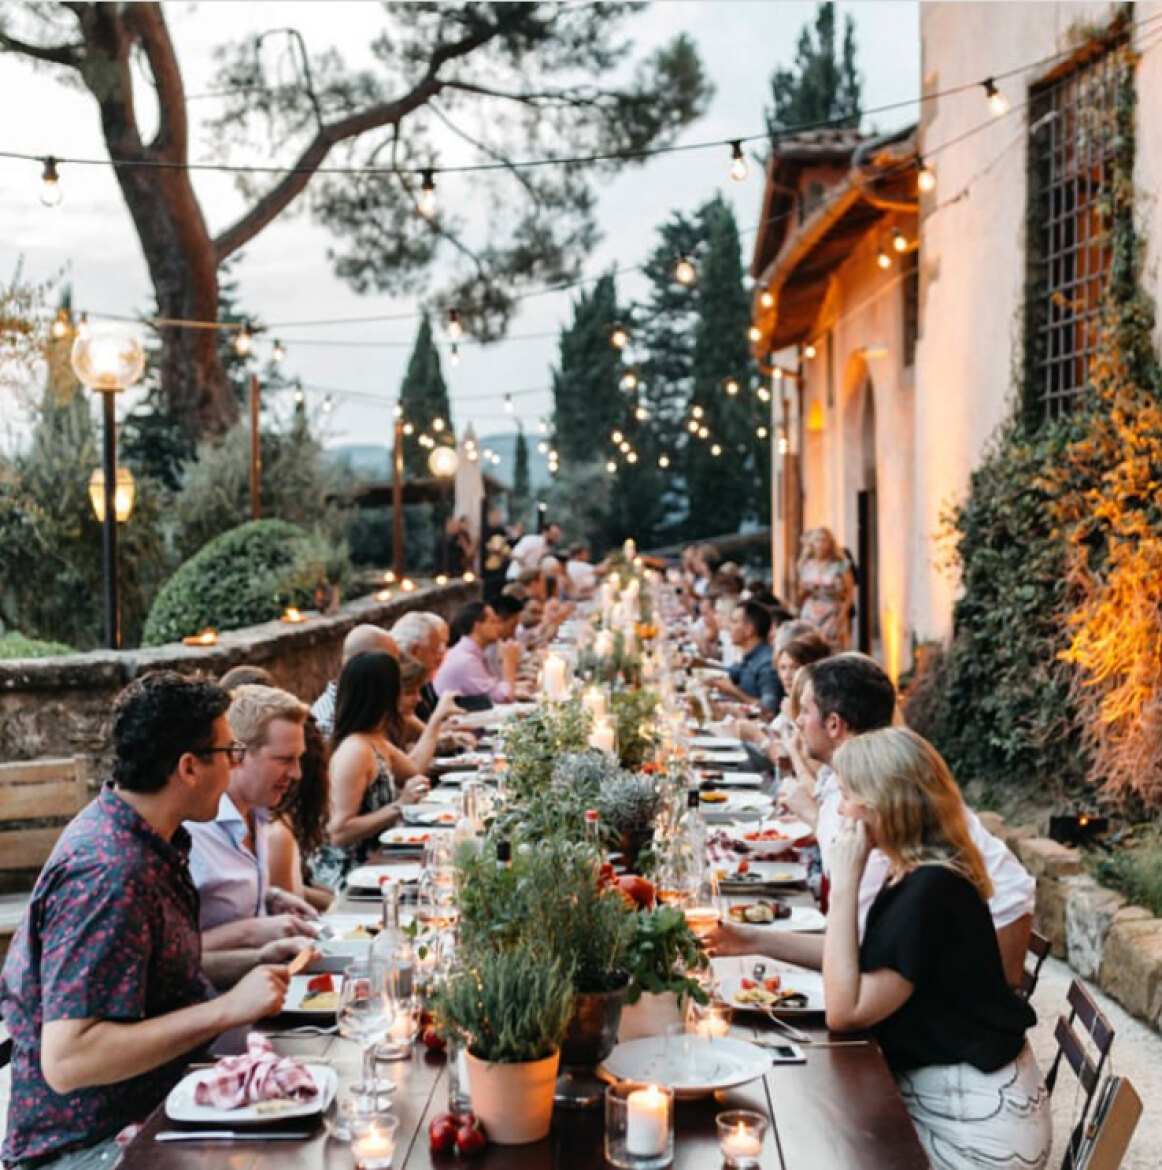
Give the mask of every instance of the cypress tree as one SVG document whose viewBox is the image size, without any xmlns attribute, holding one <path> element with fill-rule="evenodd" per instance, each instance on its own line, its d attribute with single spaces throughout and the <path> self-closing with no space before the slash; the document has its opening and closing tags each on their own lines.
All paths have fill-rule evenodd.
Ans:
<svg viewBox="0 0 1162 1170">
<path fill-rule="evenodd" d="M 515 510 L 518 515 L 523 515 L 529 504 L 531 493 L 528 446 L 523 427 L 519 424 L 515 447 L 514 464 L 513 500 Z"/>
<path fill-rule="evenodd" d="M 399 397 L 405 423 L 410 424 L 414 432 L 404 435 L 404 468 L 407 475 L 415 477 L 429 476 L 428 461 L 431 449 L 419 443 L 420 437 L 426 434 L 441 444 L 454 444 L 447 387 L 443 377 L 438 350 L 434 343 L 430 319 L 426 313 L 422 317 Z M 436 419 L 443 420 L 442 431 L 433 430 L 433 424 Z"/>
</svg>

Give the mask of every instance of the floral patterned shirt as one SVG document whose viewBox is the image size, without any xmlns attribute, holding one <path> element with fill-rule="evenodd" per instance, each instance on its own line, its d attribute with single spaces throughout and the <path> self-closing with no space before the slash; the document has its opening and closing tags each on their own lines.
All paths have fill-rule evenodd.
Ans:
<svg viewBox="0 0 1162 1170">
<path fill-rule="evenodd" d="M 181 828 L 169 843 L 108 785 L 97 798 L 70 823 L 42 871 L 0 977 L 0 1009 L 13 1041 L 11 1093 L 3 1158 L 8 1163 L 85 1148 L 117 1134 L 125 1125 L 145 1118 L 179 1079 L 185 1057 L 121 1082 L 56 1094 L 45 1081 L 40 1064 L 43 1022 L 89 1018 L 128 1023 L 156 1017 L 202 1002 L 214 993 L 202 972 L 197 893 L 188 872 L 189 835 Z"/>
</svg>

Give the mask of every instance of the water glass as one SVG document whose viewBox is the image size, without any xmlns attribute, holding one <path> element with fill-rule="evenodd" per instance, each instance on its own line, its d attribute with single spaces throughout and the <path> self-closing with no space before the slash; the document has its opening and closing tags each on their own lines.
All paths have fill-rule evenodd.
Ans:
<svg viewBox="0 0 1162 1170">
<path fill-rule="evenodd" d="M 382 965 L 372 962 L 359 961 L 348 965 L 340 992 L 337 1019 L 340 1034 L 359 1043 L 363 1050 L 362 1080 L 351 1088 L 352 1093 L 371 1102 L 381 1095 L 394 1091 L 395 1086 L 390 1082 L 377 1080 L 375 1069 L 375 1047 L 388 1033 L 394 1014 L 393 1003 L 388 984 L 388 973 Z"/>
</svg>

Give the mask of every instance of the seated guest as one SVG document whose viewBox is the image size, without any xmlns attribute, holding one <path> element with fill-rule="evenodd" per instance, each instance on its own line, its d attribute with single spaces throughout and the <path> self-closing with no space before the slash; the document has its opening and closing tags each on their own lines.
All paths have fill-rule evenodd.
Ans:
<svg viewBox="0 0 1162 1170">
<path fill-rule="evenodd" d="M 509 580 L 520 580 L 523 570 L 538 569 L 544 557 L 551 555 L 561 535 L 559 526 L 554 522 L 548 522 L 540 533 L 523 535 L 514 544 L 511 551 L 511 559 L 507 573 Z"/>
<path fill-rule="evenodd" d="M 268 873 L 268 825 L 273 811 L 300 778 L 300 760 L 305 751 L 304 724 L 309 714 L 306 706 L 287 692 L 267 686 L 242 686 L 235 690 L 228 713 L 231 728 L 244 748 L 241 759 L 232 766 L 227 790 L 220 799 L 217 816 L 211 821 L 186 825 L 192 839 L 190 871 L 199 893 L 203 945 L 207 951 L 255 948 L 254 962 L 260 961 L 257 950 L 270 941 L 291 936 L 314 938 L 316 911 L 299 896 L 270 884 Z"/>
<path fill-rule="evenodd" d="M 451 622 L 452 641 L 433 683 L 438 695 L 452 690 L 460 697 L 462 707 L 467 705 L 462 701 L 484 698 L 491 702 L 510 702 L 517 694 L 516 679 L 521 650 L 516 642 L 508 642 L 501 646 L 499 653 L 500 673 L 494 673 L 487 664 L 486 650 L 500 639 L 500 627 L 494 609 L 483 602 L 477 601 L 463 607 Z"/>
<path fill-rule="evenodd" d="M 426 722 L 435 709 L 438 699 L 431 682 L 444 658 L 448 644 L 449 630 L 447 622 L 440 615 L 427 611 L 413 610 L 403 615 L 392 627 L 391 634 L 401 654 L 406 653 L 414 657 L 425 667 L 428 678 L 423 686 L 415 714 L 418 719 Z"/>
<path fill-rule="evenodd" d="M 501 674 L 500 649 L 505 643 L 517 639 L 521 616 L 526 603 L 509 594 L 503 593 L 491 603 L 498 622 L 498 639 L 488 649 L 485 656 L 489 667 L 495 674 Z"/>
<path fill-rule="evenodd" d="M 350 870 L 365 863 L 377 849 L 380 833 L 401 820 L 400 806 L 421 800 L 429 790 L 429 783 L 401 749 L 400 704 L 401 688 L 399 663 L 387 652 L 373 651 L 354 656 L 343 668 L 338 685 L 330 773 L 330 804 L 326 843 L 310 861 L 316 880 L 335 890 Z"/>
<path fill-rule="evenodd" d="M 235 689 L 242 686 L 251 685 L 268 686 L 272 687 L 276 685 L 273 676 L 266 669 L 246 664 L 242 664 L 229 669 L 219 680 L 219 685 L 228 692 L 232 694 Z"/>
<path fill-rule="evenodd" d="M 826 872 L 830 873 L 830 850 L 843 825 L 842 796 L 832 762 L 836 749 L 852 738 L 893 725 L 896 717 L 896 690 L 889 676 L 873 661 L 860 654 L 846 653 L 803 667 L 795 681 L 797 691 L 802 680 L 798 720 L 799 742 L 787 740 L 796 771 L 807 783 L 810 774 L 798 745 L 819 765 L 812 792 L 806 795 L 815 807 L 815 832 Z M 989 903 L 1007 976 L 1014 987 L 1019 985 L 1031 927 L 1036 884 L 1003 842 L 987 831 L 970 808 L 963 810 L 972 840 L 984 859 L 994 891 Z M 723 927 L 718 941 L 724 952 L 748 953 L 748 946 L 787 961 L 818 967 L 823 955 L 818 938 L 789 932 L 767 940 L 749 928 Z M 889 861 L 882 852 L 874 850 L 866 865 L 860 888 L 860 928 L 889 872 Z M 807 814 L 785 782 L 782 797 L 805 820 Z"/>
<path fill-rule="evenodd" d="M 570 550 L 565 567 L 568 583 L 568 597 L 579 600 L 590 600 L 596 591 L 598 570 L 590 561 L 590 552 L 584 544 L 575 544 Z"/>
<path fill-rule="evenodd" d="M 401 684 L 400 706 L 400 746 L 405 750 L 413 765 L 421 772 L 426 772 L 444 740 L 444 725 L 449 716 L 460 711 L 456 693 L 450 691 L 441 696 L 432 715 L 426 722 L 419 719 L 415 713 L 424 687 L 429 677 L 427 669 L 418 659 L 404 652 L 399 659 Z"/>
<path fill-rule="evenodd" d="M 981 1167 L 1044 1167 L 1050 1151 L 1051 1123 L 1047 1090 L 1025 1036 L 1036 1020 L 1033 1009 L 1008 986 L 987 903 L 994 892 L 985 862 L 971 838 L 960 793 L 942 758 L 930 744 L 906 728 L 887 728 L 848 739 L 834 753 L 844 824 L 831 848 L 831 902 L 822 961 L 827 1023 L 835 1031 L 871 1029 L 898 1081 L 904 1102 L 933 1167 L 961 1170 Z M 887 860 L 887 871 L 860 938 L 861 878 L 873 847 Z"/>
<path fill-rule="evenodd" d="M 745 601 L 735 606 L 730 615 L 730 633 L 732 642 L 741 655 L 739 661 L 728 669 L 728 677 L 711 677 L 708 684 L 725 696 L 746 702 L 758 701 L 766 712 L 773 716 L 778 713 L 784 694 L 772 661 L 772 651 L 768 639 L 771 618 L 768 611 L 757 602 Z"/>
<path fill-rule="evenodd" d="M 362 624 L 354 627 L 346 636 L 343 644 L 341 662 L 343 666 L 358 654 L 373 651 L 382 651 L 398 658 L 399 648 L 391 634 L 377 626 L 369 624 Z M 331 737 L 333 730 L 338 680 L 331 680 L 310 710 L 324 736 Z"/>
<path fill-rule="evenodd" d="M 117 697 L 113 718 L 113 782 L 67 826 L 40 875 L 0 977 L 0 1011 L 12 1039 L 11 1086 L 3 1159 L 8 1166 L 114 1166 L 118 1158 L 117 1134 L 158 1107 L 181 1076 L 190 1054 L 230 1028 L 246 1025 L 281 1010 L 288 980 L 285 968 L 259 967 L 217 999 L 203 971 L 197 895 L 186 865 L 190 839 L 182 823 L 212 819 L 228 784 L 236 744 L 226 715 L 230 696 L 216 684 L 167 671 L 139 677 Z"/>
</svg>

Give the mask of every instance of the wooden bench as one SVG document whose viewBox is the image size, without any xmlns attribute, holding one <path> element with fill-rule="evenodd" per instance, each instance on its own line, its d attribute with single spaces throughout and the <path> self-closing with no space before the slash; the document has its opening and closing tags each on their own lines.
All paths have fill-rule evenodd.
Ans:
<svg viewBox="0 0 1162 1170">
<path fill-rule="evenodd" d="M 12 882 L 24 874 L 30 890 L 36 872 L 43 866 L 65 826 L 87 803 L 89 796 L 82 758 L 47 759 L 0 764 L 0 877 L 9 879 L 5 888 L 12 888 Z M 29 892 L 0 894 L 0 956 L 5 954 L 29 900 Z"/>
</svg>

